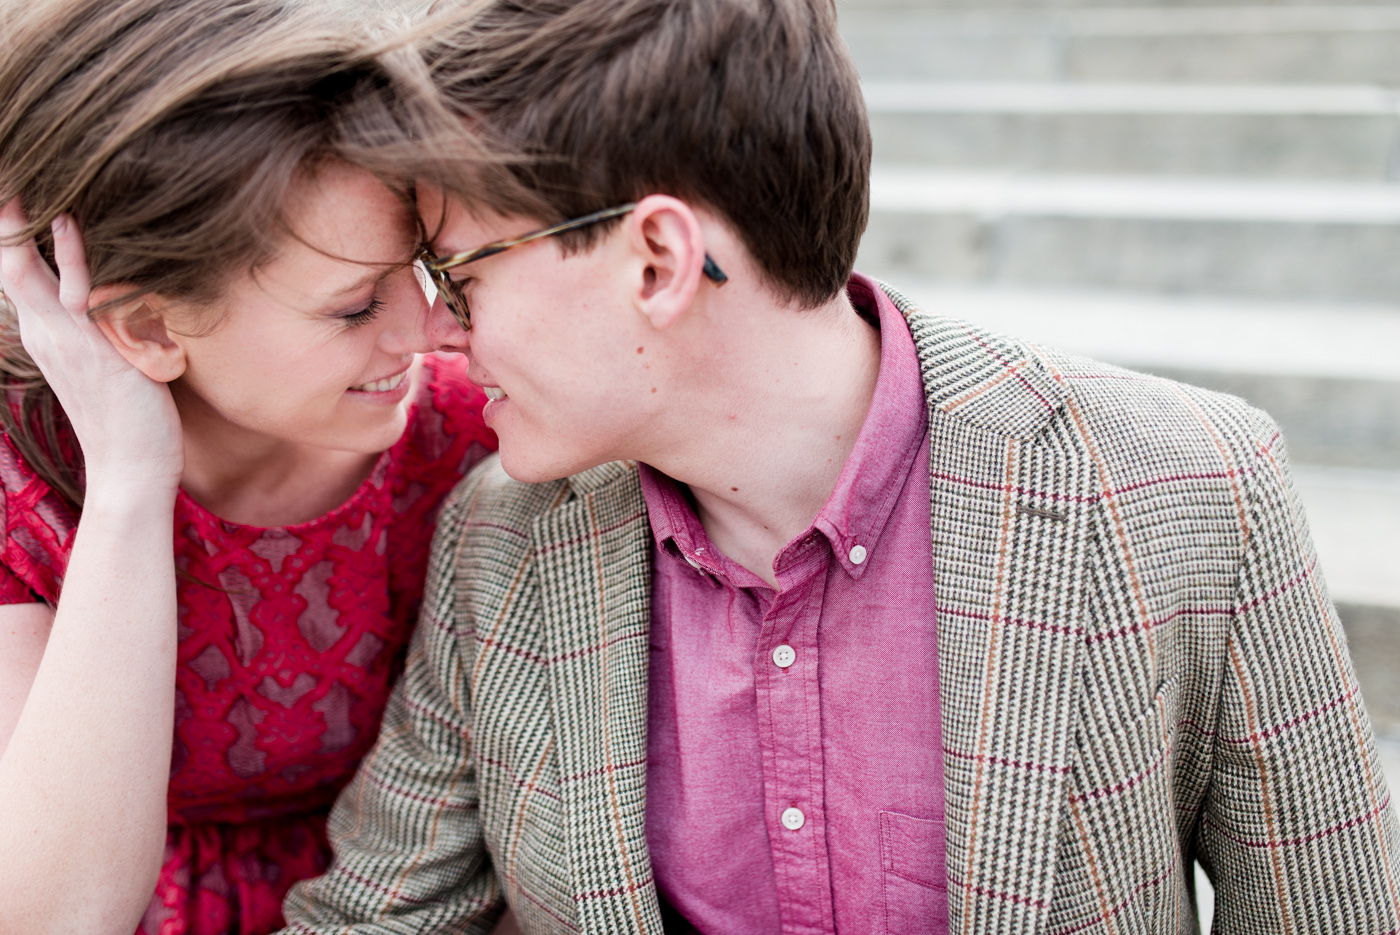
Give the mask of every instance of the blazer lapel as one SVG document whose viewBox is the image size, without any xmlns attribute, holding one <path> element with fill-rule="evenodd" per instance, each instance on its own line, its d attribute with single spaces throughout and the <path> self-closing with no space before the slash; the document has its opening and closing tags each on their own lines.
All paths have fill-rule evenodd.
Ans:
<svg viewBox="0 0 1400 935">
<path fill-rule="evenodd" d="M 930 410 L 931 529 L 936 583 L 944 763 L 950 932 L 1011 934 L 1038 932 L 1051 902 L 1058 832 L 1072 760 L 1070 743 L 1078 650 L 1082 644 L 1086 553 L 1094 504 L 1092 461 L 1073 430 L 1065 391 L 1025 348 L 966 325 L 920 312 L 899 294 L 888 291 L 905 313 L 919 349 Z"/>
<path fill-rule="evenodd" d="M 660 933 L 662 929 L 645 836 L 647 663 L 650 614 L 650 529 L 635 465 L 617 462 L 571 477 L 575 498 L 537 519 L 533 528 L 565 808 L 571 876 L 582 933 Z"/>
</svg>

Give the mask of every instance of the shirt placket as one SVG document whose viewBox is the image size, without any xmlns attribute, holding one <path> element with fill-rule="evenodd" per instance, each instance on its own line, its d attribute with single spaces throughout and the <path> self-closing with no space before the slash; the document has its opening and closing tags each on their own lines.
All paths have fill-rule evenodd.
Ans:
<svg viewBox="0 0 1400 935">
<path fill-rule="evenodd" d="M 794 568 L 778 576 L 780 589 L 764 612 L 754 660 L 759 733 L 763 759 L 765 814 L 778 892 L 783 934 L 832 933 L 834 926 L 830 872 L 827 850 L 820 717 L 818 627 L 825 586 L 824 562 L 816 558 L 817 543 L 809 540 L 805 555 L 797 557 Z"/>
</svg>

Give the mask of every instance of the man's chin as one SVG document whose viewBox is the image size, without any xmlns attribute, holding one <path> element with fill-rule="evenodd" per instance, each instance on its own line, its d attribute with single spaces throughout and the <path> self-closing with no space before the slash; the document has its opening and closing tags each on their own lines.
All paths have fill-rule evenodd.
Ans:
<svg viewBox="0 0 1400 935">
<path fill-rule="evenodd" d="M 516 481 L 530 484 L 551 482 L 571 476 L 603 462 L 581 462 L 576 463 L 554 456 L 535 456 L 533 452 L 522 451 L 503 440 L 499 451 L 501 465 L 506 474 Z"/>
</svg>

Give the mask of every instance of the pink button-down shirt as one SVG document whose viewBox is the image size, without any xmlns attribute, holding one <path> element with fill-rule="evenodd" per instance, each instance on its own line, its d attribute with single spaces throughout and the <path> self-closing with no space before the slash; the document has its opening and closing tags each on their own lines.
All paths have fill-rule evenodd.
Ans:
<svg viewBox="0 0 1400 935">
<path fill-rule="evenodd" d="M 668 932 L 691 927 L 707 935 L 768 935 L 772 933 L 945 933 L 947 912 L 935 609 L 929 526 L 928 427 L 919 367 L 910 333 L 899 311 L 869 280 L 857 274 L 847 287 L 855 305 L 881 326 L 881 364 L 870 410 L 834 490 L 810 528 L 787 545 L 774 561 L 777 590 L 715 550 L 679 484 L 644 467 L 642 481 L 655 539 L 649 711 L 647 837 L 659 890 L 667 906 Z"/>
</svg>

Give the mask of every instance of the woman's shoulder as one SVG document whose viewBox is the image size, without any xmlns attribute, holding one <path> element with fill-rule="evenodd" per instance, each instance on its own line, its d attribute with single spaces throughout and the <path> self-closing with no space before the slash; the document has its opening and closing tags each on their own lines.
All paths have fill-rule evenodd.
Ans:
<svg viewBox="0 0 1400 935">
<path fill-rule="evenodd" d="M 450 475 L 454 482 L 472 466 L 497 447 L 496 437 L 481 417 L 487 396 L 467 376 L 468 363 L 464 356 L 455 354 L 429 354 L 424 356 L 415 403 L 405 437 L 404 466 L 406 474 Z"/>
<path fill-rule="evenodd" d="M 481 418 L 486 395 L 467 378 L 467 361 L 461 355 L 425 355 L 409 427 L 398 448 L 387 505 L 392 509 L 390 572 L 395 592 L 410 596 L 411 617 L 415 616 L 437 514 L 443 500 L 468 471 L 497 448 L 496 437 Z"/>
</svg>

